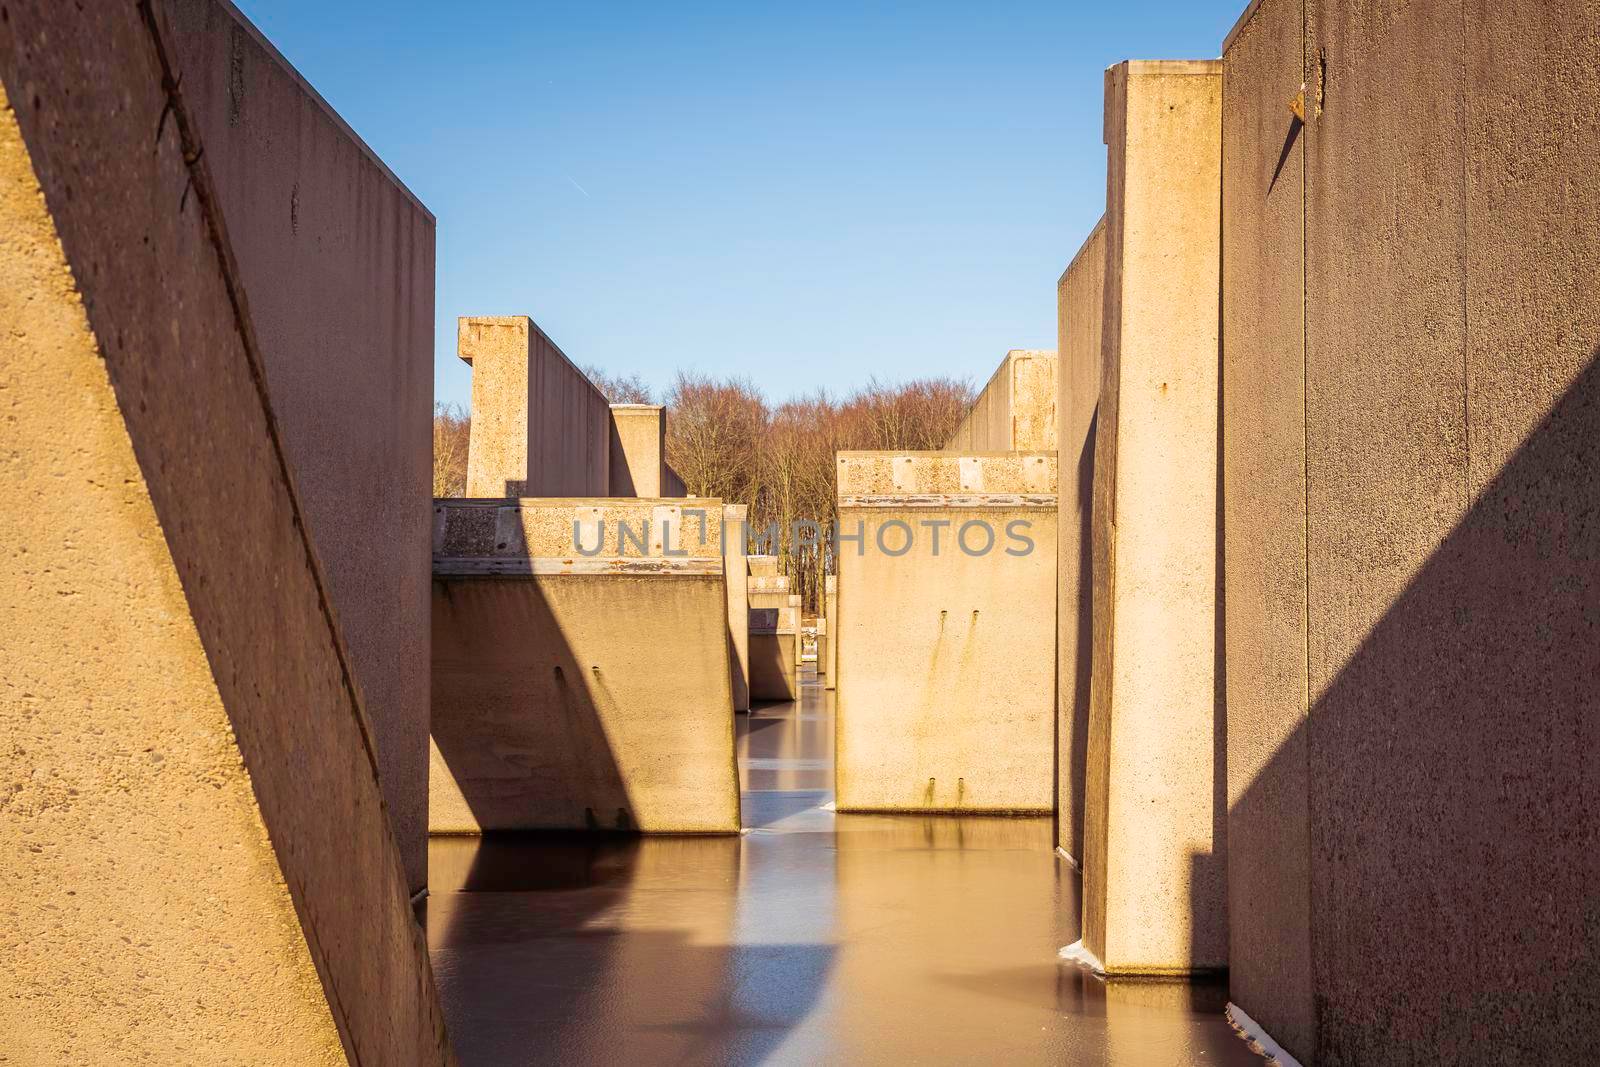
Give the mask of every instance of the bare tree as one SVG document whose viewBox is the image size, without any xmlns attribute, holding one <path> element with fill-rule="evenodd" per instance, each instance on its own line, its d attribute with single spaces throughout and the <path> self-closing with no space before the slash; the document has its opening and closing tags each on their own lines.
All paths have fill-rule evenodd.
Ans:
<svg viewBox="0 0 1600 1067">
<path fill-rule="evenodd" d="M 971 384 L 953 379 L 928 379 L 892 386 L 875 381 L 840 402 L 821 392 L 771 407 L 745 378 L 721 381 L 701 375 L 680 374 L 668 396 L 667 446 L 669 463 L 681 474 L 690 493 L 749 504 L 751 529 L 762 532 L 775 524 L 783 569 L 810 611 L 820 603 L 825 575 L 835 570 L 835 456 L 839 450 L 932 450 L 942 448 L 958 427 L 973 399 Z M 795 538 L 796 523 L 816 523 L 801 526 L 802 536 Z"/>
<path fill-rule="evenodd" d="M 589 365 L 583 368 L 583 372 L 611 404 L 625 404 L 629 403 L 654 404 L 653 393 L 642 377 L 635 373 L 630 375 L 610 374 L 595 365 Z"/>
<path fill-rule="evenodd" d="M 435 406 L 433 421 L 433 496 L 438 497 L 456 497 L 465 493 L 470 432 L 470 416 L 457 405 L 440 403 Z"/>
</svg>

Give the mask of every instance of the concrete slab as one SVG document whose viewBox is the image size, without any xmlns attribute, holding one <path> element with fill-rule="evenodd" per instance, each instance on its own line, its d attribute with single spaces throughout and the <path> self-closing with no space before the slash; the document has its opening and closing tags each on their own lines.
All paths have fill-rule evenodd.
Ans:
<svg viewBox="0 0 1600 1067">
<path fill-rule="evenodd" d="M 739 829 L 738 784 L 734 765 L 728 599 L 722 552 L 722 501 L 520 499 L 435 502 L 433 747 L 430 820 L 434 833 L 474 833 L 497 830 L 582 829 L 653 833 L 734 833 Z"/>
<path fill-rule="evenodd" d="M 1217 493 L 1221 80 L 1220 61 L 1122 63 L 1106 73 L 1106 140 L 1109 150 L 1103 362 L 1095 448 L 1091 714 L 1086 765 L 1084 946 L 1113 974 L 1180 974 L 1226 967 L 1225 804 L 1217 678 Z"/>
<path fill-rule="evenodd" d="M 841 811 L 1052 811 L 1054 804 L 1054 735 L 1056 459 L 1053 453 L 846 453 L 837 458 L 840 539 L 837 622 L 837 804 Z"/>
<path fill-rule="evenodd" d="M 329 587 L 285 458 L 288 451 L 265 387 L 269 377 L 202 142 L 202 121 L 175 86 L 177 42 L 167 7 L 7 2 L 0 42 L 0 378 L 7 414 L 4 601 L 25 624 L 0 633 L 11 698 L 0 702 L 0 777 L 10 785 L 0 832 L 0 890 L 9 913 L 0 934 L 9 994 L 0 1000 L 7 1055 L 21 1062 L 244 1062 L 444 1064 L 452 1062 L 396 842 L 385 813 L 372 739 Z"/>
</svg>

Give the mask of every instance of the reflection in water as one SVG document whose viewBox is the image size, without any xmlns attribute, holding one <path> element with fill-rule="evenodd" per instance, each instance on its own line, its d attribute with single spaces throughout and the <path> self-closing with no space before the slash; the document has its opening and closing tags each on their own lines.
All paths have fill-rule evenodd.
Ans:
<svg viewBox="0 0 1600 1067">
<path fill-rule="evenodd" d="M 1058 947 L 1077 939 L 1077 876 L 1056 858 L 1048 818 L 833 815 L 831 808 L 832 698 L 808 679 L 800 703 L 769 705 L 740 720 L 740 770 L 747 832 L 741 837 L 601 837 L 533 835 L 432 840 L 428 938 L 454 1044 L 464 1066 L 536 1063 L 988 1063 L 1260 1064 L 1221 1019 L 1225 990 L 1176 982 L 1108 985 L 1055 960 Z"/>
</svg>

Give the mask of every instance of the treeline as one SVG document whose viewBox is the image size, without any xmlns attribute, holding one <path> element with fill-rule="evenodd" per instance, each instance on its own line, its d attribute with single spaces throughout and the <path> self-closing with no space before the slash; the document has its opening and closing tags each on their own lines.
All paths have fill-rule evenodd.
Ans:
<svg viewBox="0 0 1600 1067">
<path fill-rule="evenodd" d="M 585 371 L 612 403 L 663 403 L 667 409 L 667 459 L 692 495 L 750 504 L 752 534 L 777 530 L 772 550 L 781 557 L 793 591 L 801 593 L 808 611 L 816 611 L 825 574 L 834 572 L 832 530 L 835 519 L 835 453 L 852 450 L 928 450 L 942 448 L 961 422 L 974 397 L 970 383 L 946 378 L 933 378 L 892 385 L 875 382 L 839 400 L 823 392 L 772 406 L 749 380 L 680 373 L 664 397 L 657 399 L 639 377 L 616 377 L 592 367 Z M 469 421 L 460 409 L 440 405 L 434 422 L 435 495 L 460 495 L 464 486 Z M 809 536 L 793 536 L 801 521 L 814 522 L 822 534 L 813 545 Z"/>
</svg>

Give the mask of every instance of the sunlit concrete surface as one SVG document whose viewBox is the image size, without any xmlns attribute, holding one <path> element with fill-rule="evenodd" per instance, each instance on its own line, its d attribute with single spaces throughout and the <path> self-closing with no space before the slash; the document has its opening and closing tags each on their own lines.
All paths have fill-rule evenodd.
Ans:
<svg viewBox="0 0 1600 1067">
<path fill-rule="evenodd" d="M 807 667 L 799 702 L 759 705 L 740 721 L 739 763 L 747 832 L 736 838 L 527 837 L 435 838 L 432 847 L 433 894 L 427 905 L 428 938 L 452 1037 L 465 1067 L 529 1063 L 796 1064 L 845 1063 L 1260 1064 L 1222 1018 L 1223 989 L 1179 983 L 1106 984 L 1056 960 L 1057 949 L 1077 938 L 1077 875 L 1054 855 L 1050 819 L 832 814 L 832 700 Z"/>
</svg>

